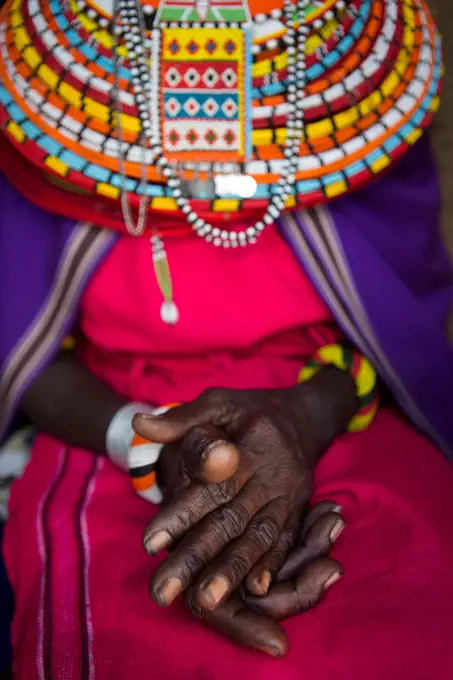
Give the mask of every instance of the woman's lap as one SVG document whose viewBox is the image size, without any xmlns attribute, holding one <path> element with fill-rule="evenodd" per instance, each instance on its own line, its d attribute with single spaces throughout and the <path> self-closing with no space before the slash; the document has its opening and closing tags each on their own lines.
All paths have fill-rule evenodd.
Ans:
<svg viewBox="0 0 453 680">
<path fill-rule="evenodd" d="M 316 478 L 316 499 L 329 498 L 342 505 L 347 528 L 333 552 L 346 569 L 344 579 L 330 591 L 323 603 L 314 610 L 285 623 L 292 651 L 280 662 L 234 646 L 190 617 L 181 602 L 165 610 L 157 608 L 147 596 L 147 582 L 155 563 L 141 549 L 141 535 L 154 509 L 133 494 L 127 479 L 106 462 L 82 451 L 72 452 L 52 440 L 40 437 L 25 475 L 13 488 L 10 519 L 5 536 L 6 561 L 16 597 L 16 614 L 13 629 L 17 680 L 32 680 L 36 677 L 112 679 L 201 680 L 224 680 L 248 673 L 263 680 L 279 678 L 286 680 L 345 680 L 390 678 L 424 680 L 453 676 L 453 652 L 450 648 L 453 625 L 453 540 L 453 469 L 429 443 L 390 412 L 381 412 L 369 432 L 346 436 L 336 443 L 318 466 Z"/>
</svg>

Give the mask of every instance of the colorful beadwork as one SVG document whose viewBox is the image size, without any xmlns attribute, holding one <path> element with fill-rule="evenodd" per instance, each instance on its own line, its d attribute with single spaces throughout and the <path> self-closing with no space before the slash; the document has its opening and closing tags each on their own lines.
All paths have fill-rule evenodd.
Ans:
<svg viewBox="0 0 453 680">
<path fill-rule="evenodd" d="M 161 109 L 153 113 L 160 118 L 161 144 L 164 154 L 168 161 L 213 163 L 217 161 L 242 163 L 249 159 L 250 153 L 246 144 L 251 138 L 251 121 L 246 92 L 251 86 L 249 79 L 249 70 L 246 66 L 249 62 L 247 34 L 242 29 L 222 28 L 163 28 L 160 54 L 153 53 L 160 79 Z"/>
<path fill-rule="evenodd" d="M 133 488 L 141 497 L 154 503 L 160 503 L 162 500 L 162 494 L 157 485 L 156 464 L 162 449 L 162 445 L 151 442 L 135 434 L 132 440 L 128 453 L 128 466 Z"/>
<path fill-rule="evenodd" d="M 194 0 L 167 0 L 159 6 L 156 23 L 161 22 L 195 23 L 204 22 L 209 22 L 216 23 L 223 22 L 226 24 L 233 23 L 243 24 L 249 20 L 249 13 L 241 0 Z"/>
<path fill-rule="evenodd" d="M 304 13 L 309 31 L 306 44 L 306 89 L 303 101 L 304 127 L 293 191 L 286 199 L 286 207 L 309 206 L 333 198 L 364 185 L 389 166 L 418 140 L 438 106 L 442 68 L 440 39 L 423 0 L 329 0 L 308 5 Z M 114 75 L 111 27 L 111 1 L 93 3 L 82 0 L 8 0 L 0 13 L 0 122 L 8 139 L 37 169 L 97 198 L 119 199 L 122 182 L 119 165 L 116 123 L 111 104 Z M 244 163 L 243 172 L 254 177 L 259 185 L 253 199 L 219 199 L 211 195 L 191 201 L 195 210 L 211 221 L 223 221 L 223 212 L 241 211 L 245 214 L 265 208 L 282 173 L 288 109 L 286 27 L 282 16 L 283 0 L 252 0 L 249 4 L 252 17 L 251 36 L 251 158 Z M 126 43 L 120 47 L 121 123 L 125 147 L 125 185 L 136 206 L 140 199 L 141 120 Z M 145 151 L 149 180 L 146 188 L 151 210 L 177 211 L 178 206 L 149 149 Z M 203 23 L 202 12 L 225 11 L 231 5 L 212 2 L 196 4 L 193 26 Z M 151 42 L 156 3 L 146 0 L 143 4 Z M 172 11 L 189 10 L 186 1 L 172 4 Z M 170 121 L 175 102 L 164 110 L 166 125 Z M 217 143 L 213 136 L 204 127 L 205 143 Z M 199 133 L 185 129 L 189 141 Z M 197 99 L 198 106 L 205 106 L 207 100 Z M 169 19 L 168 31 L 176 28 Z M 215 111 L 211 102 L 206 111 Z M 185 171 L 189 180 L 193 171 Z"/>
<path fill-rule="evenodd" d="M 133 487 L 142 498 L 156 504 L 162 501 L 163 495 L 157 483 L 156 465 L 164 445 L 152 442 L 144 438 L 137 434 L 134 434 L 128 450 L 128 465 L 129 473 Z M 174 403 L 154 410 L 153 415 L 162 415 L 179 404 Z"/>
<path fill-rule="evenodd" d="M 338 344 L 322 346 L 311 359 L 305 365 L 298 376 L 298 382 L 302 383 L 310 379 L 324 366 L 333 366 L 348 373 L 354 380 L 360 405 L 359 409 L 348 425 L 348 432 L 359 432 L 368 428 L 375 416 L 379 405 L 379 395 L 377 385 L 377 375 L 370 363 L 363 355 L 349 347 Z"/>
</svg>

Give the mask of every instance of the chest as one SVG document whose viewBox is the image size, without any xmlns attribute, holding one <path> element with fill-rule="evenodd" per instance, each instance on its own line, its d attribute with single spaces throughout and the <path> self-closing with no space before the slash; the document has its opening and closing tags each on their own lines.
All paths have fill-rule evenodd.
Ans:
<svg viewBox="0 0 453 680">
<path fill-rule="evenodd" d="M 82 328 L 85 335 L 97 345 L 114 350 L 153 352 L 164 354 L 198 353 L 220 349 L 242 350 L 257 344 L 270 337 L 292 336 L 308 324 L 330 321 L 330 314 L 288 246 L 276 229 L 269 229 L 255 246 L 228 250 L 218 249 L 195 237 L 168 239 L 166 246 L 173 284 L 174 298 L 180 312 L 180 321 L 173 327 L 164 324 L 160 318 L 161 294 L 154 275 L 150 242 L 141 238 L 121 238 L 96 273 L 84 296 L 82 303 Z"/>
</svg>

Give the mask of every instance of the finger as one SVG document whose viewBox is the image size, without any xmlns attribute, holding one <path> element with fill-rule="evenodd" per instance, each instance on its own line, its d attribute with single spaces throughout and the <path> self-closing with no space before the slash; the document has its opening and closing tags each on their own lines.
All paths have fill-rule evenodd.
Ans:
<svg viewBox="0 0 453 680">
<path fill-rule="evenodd" d="M 325 500 L 327 501 L 321 501 L 317 503 L 308 510 L 304 518 L 302 529 L 299 541 L 300 543 L 304 543 L 306 537 L 310 532 L 314 524 L 324 515 L 331 512 L 340 513 L 342 507 L 333 501 Z"/>
<path fill-rule="evenodd" d="M 210 424 L 192 427 L 183 438 L 181 443 L 182 455 L 182 465 L 185 475 L 192 480 L 199 479 L 207 483 L 219 483 L 228 479 L 236 472 L 239 464 L 240 454 L 236 446 L 232 443 L 227 441 L 225 433 L 215 426 Z"/>
<path fill-rule="evenodd" d="M 187 488 L 182 490 L 179 496 L 168 502 L 152 519 L 143 536 L 143 546 L 148 553 L 154 555 L 169 547 L 174 541 L 178 540 L 213 510 L 228 503 L 236 496 L 244 481 L 238 478 L 234 478 L 220 484 L 193 484 Z"/>
<path fill-rule="evenodd" d="M 195 590 L 195 595 L 200 606 L 210 610 L 214 609 L 232 593 L 237 589 L 255 563 L 276 544 L 282 529 L 287 521 L 287 504 L 281 499 L 277 499 L 264 506 L 247 524 L 245 529 L 240 538 L 223 550 L 220 556 L 205 569 L 197 583 Z M 245 495 L 248 489 L 242 493 Z"/>
<path fill-rule="evenodd" d="M 252 595 L 261 596 L 266 595 L 271 583 L 284 563 L 287 556 L 300 533 L 300 521 L 296 515 L 288 521 L 275 544 L 252 568 L 246 578 L 245 584 L 247 589 Z"/>
<path fill-rule="evenodd" d="M 342 508 L 332 501 L 320 501 L 306 513 L 303 522 L 303 531 L 300 531 L 300 520 L 298 516 L 291 520 L 281 534 L 277 543 L 272 550 L 259 561 L 252 569 L 246 579 L 246 587 L 251 594 L 258 596 L 265 595 L 271 583 L 284 565 L 284 577 L 276 580 L 282 581 L 287 580 L 299 571 L 308 558 L 323 554 L 322 550 L 316 554 L 295 549 L 294 569 L 287 573 L 286 561 L 294 554 L 290 552 L 296 542 L 296 538 L 299 534 L 299 540 L 305 539 L 315 524 L 327 513 L 338 513 Z"/>
<path fill-rule="evenodd" d="M 274 621 L 253 611 L 242 599 L 239 595 L 235 594 L 215 610 L 211 612 L 201 609 L 198 605 L 194 596 L 193 590 L 189 590 L 185 600 L 193 614 L 201 619 L 208 625 L 235 642 L 253 649 L 259 650 L 274 657 L 281 658 L 288 652 L 288 642 L 284 632 Z"/>
<path fill-rule="evenodd" d="M 294 581 L 289 581 L 273 586 L 265 597 L 257 597 L 245 594 L 244 598 L 254 611 L 278 621 L 297 615 L 313 607 L 320 601 L 327 590 L 343 576 L 342 566 L 334 559 L 322 557 L 309 564 Z"/>
<path fill-rule="evenodd" d="M 299 573 L 303 567 L 316 558 L 327 554 L 331 551 L 332 546 L 344 530 L 345 524 L 343 518 L 336 512 L 330 512 L 318 518 L 311 528 L 305 540 L 305 544 L 297 547 L 291 551 L 280 570 L 275 579 L 276 582 L 281 582 L 289 580 Z"/>
<path fill-rule="evenodd" d="M 207 390 L 196 400 L 171 409 L 161 415 L 141 414 L 135 416 L 133 423 L 134 430 L 141 436 L 154 442 L 165 444 L 170 443 L 182 438 L 191 428 L 208 423 L 221 427 L 228 423 L 231 410 L 230 390 Z"/>
<path fill-rule="evenodd" d="M 180 541 L 177 546 L 156 569 L 150 583 L 150 594 L 153 600 L 161 606 L 168 606 L 178 594 L 187 588 L 204 568 L 208 565 L 233 541 L 241 537 L 244 532 L 249 530 L 249 524 L 254 517 L 266 503 L 263 492 L 262 484 L 252 482 L 229 503 L 213 511 Z"/>
<path fill-rule="evenodd" d="M 180 448 L 179 444 L 171 444 L 169 445 L 164 445 L 156 464 L 157 479 L 160 487 L 165 490 L 165 494 L 163 503 L 168 503 L 174 494 L 180 493 L 182 488 L 187 488 L 190 484 L 188 481 L 182 478 L 180 468 Z"/>
<path fill-rule="evenodd" d="M 157 469 L 159 484 L 165 488 L 165 499 L 167 503 L 181 493 L 182 489 L 189 487 L 194 481 L 199 480 L 205 483 L 219 483 L 228 479 L 235 473 L 239 463 L 240 455 L 236 447 L 225 441 L 224 434 L 218 429 L 210 425 L 196 427 L 188 433 L 183 439 L 176 443 L 164 445 L 158 460 Z"/>
</svg>

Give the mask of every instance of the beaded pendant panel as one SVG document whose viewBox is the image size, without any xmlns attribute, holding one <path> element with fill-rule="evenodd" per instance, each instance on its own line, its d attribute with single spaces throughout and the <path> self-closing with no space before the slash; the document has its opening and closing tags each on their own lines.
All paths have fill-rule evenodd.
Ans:
<svg viewBox="0 0 453 680">
<path fill-rule="evenodd" d="M 142 150 L 144 121 L 140 114 L 138 90 L 139 78 L 132 64 L 125 36 L 113 40 L 112 0 L 7 0 L 0 13 L 0 121 L 9 141 L 40 171 L 94 197 L 118 200 L 123 185 L 137 205 L 142 191 L 141 167 L 145 159 L 150 210 L 175 212 L 179 207 L 151 149 Z M 206 171 L 196 162 L 221 163 L 241 163 L 241 172 L 256 179 L 258 189 L 250 199 L 220 198 L 214 194 L 194 198 L 194 209 L 213 220 L 221 220 L 224 212 L 263 210 L 270 200 L 284 168 L 288 112 L 288 52 L 282 0 L 251 0 L 248 5 L 232 0 L 168 0 L 164 3 L 142 0 L 145 28 L 142 42 L 149 53 L 150 88 L 155 88 L 151 122 L 160 137 L 163 156 L 182 164 L 184 179 Z M 313 0 L 301 18 L 309 29 L 305 49 L 305 92 L 298 93 L 304 113 L 304 126 L 292 191 L 284 200 L 287 208 L 317 204 L 363 186 L 389 167 L 420 137 L 438 106 L 442 69 L 440 39 L 424 0 Z M 118 42 L 121 115 L 116 116 L 114 42 Z M 119 157 L 118 121 L 125 151 L 122 170 Z"/>
<path fill-rule="evenodd" d="M 162 28 L 162 32 L 153 39 L 153 62 L 157 79 L 160 84 L 160 106 L 154 111 L 164 155 L 171 162 L 233 162 L 242 163 L 251 159 L 251 108 L 247 99 L 251 86 L 249 63 L 251 64 L 250 45 L 247 32 L 238 28 Z"/>
</svg>

